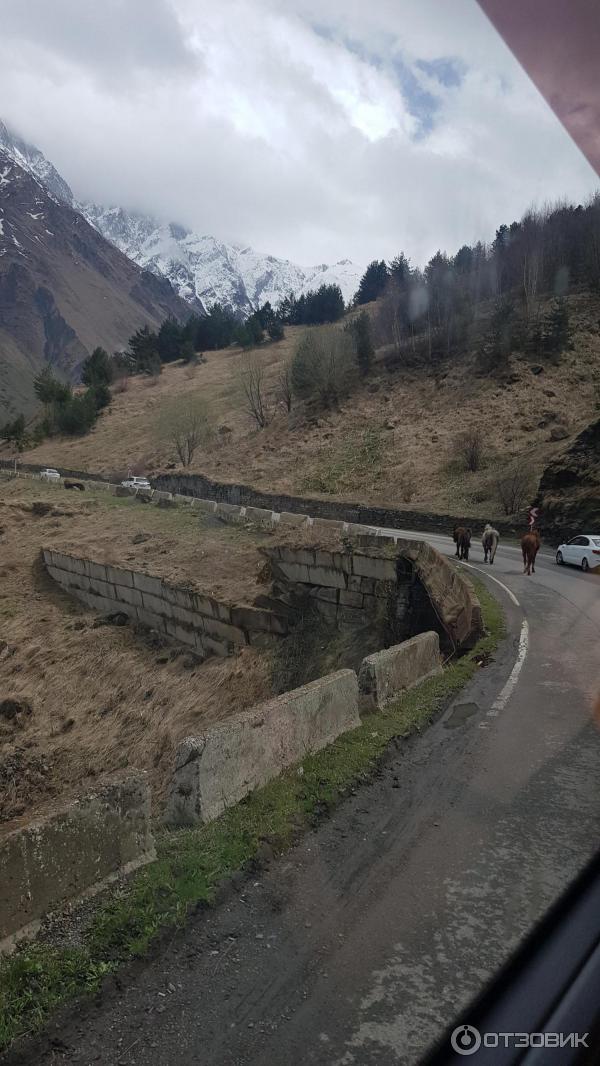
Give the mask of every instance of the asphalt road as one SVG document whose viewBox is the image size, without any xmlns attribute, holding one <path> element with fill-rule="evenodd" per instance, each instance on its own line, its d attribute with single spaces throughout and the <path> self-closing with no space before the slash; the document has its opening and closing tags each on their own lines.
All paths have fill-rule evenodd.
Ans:
<svg viewBox="0 0 600 1066">
<path fill-rule="evenodd" d="M 434 1038 L 501 962 L 600 845 L 600 737 L 593 710 L 600 693 L 600 577 L 556 566 L 551 555 L 539 555 L 536 575 L 524 577 L 518 548 L 501 545 L 493 568 L 485 567 L 477 544 L 470 561 L 485 577 L 506 608 L 510 634 L 492 663 L 480 672 L 432 727 L 395 751 L 381 773 L 282 859 L 271 862 L 209 914 L 199 916 L 154 958 L 129 974 L 123 984 L 50 1033 L 55 1043 L 28 1055 L 26 1062 L 113 1063 L 128 1066 L 282 1066 L 295 1063 L 359 1066 L 416 1062 Z M 448 538 L 416 534 L 450 555 L 454 547 Z"/>
</svg>

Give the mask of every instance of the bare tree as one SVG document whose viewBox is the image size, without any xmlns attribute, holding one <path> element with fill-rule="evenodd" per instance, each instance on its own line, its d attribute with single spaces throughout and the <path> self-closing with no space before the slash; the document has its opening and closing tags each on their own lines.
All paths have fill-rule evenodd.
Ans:
<svg viewBox="0 0 600 1066">
<path fill-rule="evenodd" d="M 494 484 L 498 500 L 503 510 L 506 515 L 513 515 L 524 509 L 530 499 L 533 488 L 531 474 L 528 468 L 523 465 L 519 465 L 496 479 Z"/>
<path fill-rule="evenodd" d="M 162 409 L 160 417 L 159 433 L 162 438 L 172 444 L 182 465 L 189 466 L 199 446 L 208 442 L 212 434 L 212 429 L 209 418 L 207 404 L 201 397 L 192 395 L 182 399 L 177 398 Z"/>
<path fill-rule="evenodd" d="M 245 408 L 255 421 L 259 428 L 264 428 L 268 423 L 268 412 L 266 404 L 265 391 L 264 368 L 253 356 L 246 356 L 242 362 L 239 376 L 243 395 L 245 400 Z"/>
<path fill-rule="evenodd" d="M 286 362 L 280 369 L 278 381 L 278 396 L 280 401 L 283 405 L 288 413 L 292 410 L 293 395 L 291 367 L 291 362 Z"/>
<path fill-rule="evenodd" d="M 471 472 L 475 472 L 480 469 L 483 460 L 484 446 L 484 437 L 480 429 L 476 427 L 472 427 L 462 433 L 455 439 L 454 446 L 455 455 L 462 463 L 465 469 Z"/>
</svg>

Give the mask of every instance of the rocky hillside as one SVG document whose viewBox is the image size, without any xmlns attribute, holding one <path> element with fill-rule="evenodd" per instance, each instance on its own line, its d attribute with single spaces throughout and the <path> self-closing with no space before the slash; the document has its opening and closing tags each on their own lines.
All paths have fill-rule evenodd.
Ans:
<svg viewBox="0 0 600 1066">
<path fill-rule="evenodd" d="M 44 158 L 12 146 L 10 150 L 0 147 L 0 420 L 32 406 L 32 379 L 46 360 L 53 364 L 64 377 L 76 380 L 81 362 L 97 344 L 111 351 L 125 345 L 130 334 L 146 322 L 155 327 L 169 314 L 183 319 L 189 312 L 188 306 L 177 296 L 168 281 L 138 267 L 110 243 L 58 194 L 63 189 L 56 171 L 44 167 Z"/>
<path fill-rule="evenodd" d="M 537 503 L 541 507 L 544 530 L 551 530 L 557 538 L 570 537 L 579 531 L 600 532 L 600 419 L 596 419 L 575 438 L 567 449 L 555 457 L 545 470 L 541 479 Z"/>
</svg>

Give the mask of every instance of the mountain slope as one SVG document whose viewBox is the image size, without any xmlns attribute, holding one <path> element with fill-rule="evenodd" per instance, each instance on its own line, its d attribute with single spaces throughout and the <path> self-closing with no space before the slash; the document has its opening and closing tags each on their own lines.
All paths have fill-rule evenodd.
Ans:
<svg viewBox="0 0 600 1066">
<path fill-rule="evenodd" d="M 0 419 L 32 407 L 32 379 L 45 361 L 51 362 L 62 376 L 76 381 L 82 361 L 97 344 L 110 350 L 123 347 L 131 333 L 145 322 L 155 327 L 168 315 L 185 318 L 190 308 L 177 296 L 167 281 L 139 268 L 96 231 L 78 212 L 47 189 L 33 172 L 42 162 L 23 156 L 27 170 L 17 162 L 20 150 L 0 148 Z M 52 170 L 44 172 L 43 180 L 60 190 Z"/>
<path fill-rule="evenodd" d="M 289 261 L 261 253 L 246 245 L 228 244 L 212 236 L 195 233 L 174 222 L 161 222 L 151 216 L 125 210 L 118 206 L 105 208 L 96 204 L 76 201 L 68 184 L 42 152 L 11 131 L 0 121 L 0 150 L 7 151 L 15 163 L 34 177 L 57 200 L 77 209 L 98 232 L 143 269 L 169 281 L 178 295 L 192 305 L 192 310 L 201 311 L 218 301 L 244 317 L 268 300 L 275 306 L 291 292 L 297 295 L 325 284 L 339 284 L 346 301 L 350 300 L 358 288 L 361 272 L 350 260 L 344 259 L 332 265 L 323 264 L 305 269 Z"/>
<path fill-rule="evenodd" d="M 41 183 L 48 192 L 57 199 L 73 207 L 73 194 L 69 186 L 53 165 L 36 146 L 29 144 L 16 134 L 9 131 L 5 125 L 0 120 L 0 150 L 7 152 L 18 165 L 28 172 Z"/>
<path fill-rule="evenodd" d="M 514 351 L 505 375 L 481 374 L 478 345 L 440 364 L 415 366 L 387 364 L 385 348 L 378 351 L 371 375 L 337 407 L 309 412 L 294 398 L 289 414 L 281 402 L 280 379 L 307 327 L 287 327 L 283 341 L 258 347 L 252 355 L 262 370 L 268 425 L 258 432 L 239 391 L 240 374 L 249 355 L 236 347 L 205 353 L 207 361 L 194 368 L 168 364 L 151 391 L 142 378 L 132 379 L 126 392 L 115 396 L 108 414 L 102 414 L 92 433 L 79 439 L 49 440 L 23 457 L 26 462 L 109 474 L 115 480 L 129 468 L 142 475 L 177 470 L 179 465 L 172 444 L 156 436 L 155 427 L 183 398 L 198 396 L 208 405 L 216 431 L 211 441 L 197 449 L 190 469 L 218 480 L 250 485 L 268 492 L 351 500 L 381 506 L 482 518 L 482 522 L 503 518 L 497 483 L 499 476 L 524 468 L 528 483 L 518 520 L 526 529 L 526 510 L 534 501 L 538 479 L 544 474 L 540 500 L 545 531 L 551 518 L 552 497 L 560 495 L 558 511 L 573 501 L 567 524 L 573 529 L 586 513 L 591 527 L 598 518 L 598 427 L 569 453 L 570 445 L 597 417 L 599 296 L 590 292 L 567 297 L 572 326 L 572 345 L 542 370 L 523 353 Z M 476 473 L 456 459 L 456 446 L 464 433 L 479 431 L 485 436 L 485 459 Z M 551 465 L 560 473 L 568 463 L 570 480 L 560 494 L 548 471 Z M 367 305 L 368 313 L 377 314 L 377 305 Z"/>
<path fill-rule="evenodd" d="M 128 212 L 119 207 L 105 208 L 96 204 L 83 203 L 78 206 L 90 223 L 140 266 L 168 279 L 181 297 L 189 301 L 198 300 L 205 309 L 217 301 L 246 316 L 267 300 L 275 307 L 290 291 L 297 295 L 326 283 L 339 284 L 346 301 L 350 301 L 358 286 L 360 272 L 350 260 L 343 260 L 331 266 L 321 265 L 306 270 L 291 262 L 260 253 L 248 246 L 228 244 L 208 235 L 199 235 L 175 223 L 161 223 L 152 217 Z"/>
</svg>

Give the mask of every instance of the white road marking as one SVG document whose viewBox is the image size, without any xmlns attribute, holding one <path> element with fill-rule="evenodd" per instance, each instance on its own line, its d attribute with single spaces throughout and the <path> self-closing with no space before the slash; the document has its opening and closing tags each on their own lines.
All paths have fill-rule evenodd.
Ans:
<svg viewBox="0 0 600 1066">
<path fill-rule="evenodd" d="M 487 717 L 496 717 L 503 710 L 511 696 L 517 683 L 527 654 L 529 638 L 529 628 L 527 620 L 525 618 L 522 623 L 517 656 L 516 660 L 510 675 L 498 696 L 487 713 Z"/>
<path fill-rule="evenodd" d="M 519 607 L 521 606 L 519 601 L 510 588 L 509 588 L 501 581 L 493 576 L 486 570 L 482 570 L 481 568 L 469 563 L 462 561 L 462 565 L 466 566 L 483 574 L 497 584 L 504 590 L 515 605 Z"/>
<path fill-rule="evenodd" d="M 520 633 L 517 656 L 509 677 L 487 713 L 486 718 L 497 717 L 507 704 L 517 684 L 527 654 L 529 642 L 529 628 L 527 620 L 523 619 Z M 517 607 L 521 608 L 519 600 L 509 587 L 487 570 L 464 561 L 460 561 L 462 565 L 479 572 L 499 585 Z M 480 728 L 486 729 L 490 727 L 487 722 L 480 722 Z M 376 532 L 381 535 L 384 531 L 377 528 Z M 393 535 L 394 531 L 390 530 L 385 532 Z M 394 536 L 396 542 L 402 537 Z"/>
</svg>

